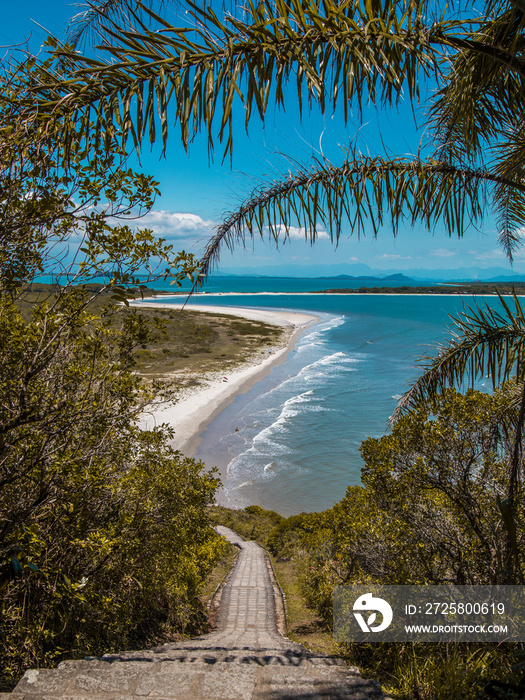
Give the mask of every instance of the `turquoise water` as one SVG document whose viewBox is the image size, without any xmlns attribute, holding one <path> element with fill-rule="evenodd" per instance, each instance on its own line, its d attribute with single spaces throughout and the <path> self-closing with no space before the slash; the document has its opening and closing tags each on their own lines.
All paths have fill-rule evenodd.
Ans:
<svg viewBox="0 0 525 700">
<path fill-rule="evenodd" d="M 227 472 L 220 498 L 224 504 L 239 507 L 254 503 L 287 515 L 326 509 L 342 498 L 348 485 L 359 483 L 362 464 L 358 446 L 368 436 L 381 437 L 387 430 L 388 419 L 395 407 L 397 398 L 408 388 L 407 382 L 418 375 L 417 358 L 433 351 L 432 344 L 443 341 L 450 323 L 449 314 L 457 314 L 472 298 L 452 296 L 328 295 L 317 296 L 255 295 L 208 296 L 207 303 L 230 306 L 288 309 L 311 312 L 321 316 L 321 321 L 305 331 L 286 361 L 245 394 L 238 397 L 208 428 L 196 456 L 210 466 L 216 465 Z"/>
<path fill-rule="evenodd" d="M 339 289 L 343 288 L 356 289 L 363 287 L 390 287 L 394 288 L 402 286 L 416 287 L 421 286 L 437 286 L 441 284 L 436 282 L 407 281 L 359 279 L 348 279 L 335 277 L 315 278 L 307 278 L 281 277 L 277 278 L 257 277 L 233 277 L 211 276 L 206 282 L 204 289 L 206 293 L 226 292 L 231 294 L 248 293 L 307 293 L 313 291 L 321 291 L 327 289 Z M 166 289 L 166 282 L 156 282 L 149 286 L 161 289 Z"/>
<path fill-rule="evenodd" d="M 329 289 L 370 287 L 429 286 L 439 286 L 438 282 L 374 280 L 358 279 L 354 280 L 334 277 L 316 278 L 304 278 L 284 277 L 274 278 L 264 277 L 212 276 L 206 282 L 204 289 L 206 293 L 291 293 L 304 293 Z M 152 289 L 177 292 L 178 288 L 167 281 L 160 280 L 153 282 L 148 282 L 143 278 L 146 285 Z M 59 282 L 63 284 L 67 283 L 67 278 L 42 275 L 34 280 L 43 283 Z M 189 281 L 184 281 L 181 290 L 189 291 L 192 285 Z M 106 282 L 105 278 L 100 277 L 91 281 L 101 283 Z"/>
</svg>

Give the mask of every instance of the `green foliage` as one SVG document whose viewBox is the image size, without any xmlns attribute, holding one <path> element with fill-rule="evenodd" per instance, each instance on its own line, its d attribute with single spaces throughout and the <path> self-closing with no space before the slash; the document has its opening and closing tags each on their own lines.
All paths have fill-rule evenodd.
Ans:
<svg viewBox="0 0 525 700">
<path fill-rule="evenodd" d="M 515 413 L 509 406 L 509 393 L 505 388 L 490 396 L 470 390 L 463 396 L 449 390 L 397 423 L 391 435 L 379 440 L 368 439 L 361 447 L 364 460 L 363 483 L 373 495 L 374 504 L 390 514 L 391 520 L 398 519 L 400 526 L 399 540 L 407 555 L 414 582 L 488 584 L 504 582 L 505 564 L 502 558 L 504 535 L 497 501 L 506 495 L 508 475 L 508 456 L 512 442 Z M 414 532 L 420 532 L 420 541 L 414 550 L 413 537 Z M 407 542 L 402 534 L 412 533 Z M 524 504 L 520 504 L 520 522 Z"/>
<path fill-rule="evenodd" d="M 487 185 L 492 182 L 500 182 L 500 178 L 474 168 L 458 167 L 447 163 L 422 161 L 418 158 L 400 158 L 366 157 L 350 151 L 342 165 L 334 165 L 325 158 L 314 162 L 313 166 L 299 170 L 284 179 L 259 187 L 243 202 L 242 206 L 225 219 L 209 242 L 203 260 L 203 272 L 207 273 L 216 262 L 223 247 L 233 248 L 236 242 L 244 242 L 248 236 L 268 234 L 271 241 L 277 242 L 288 235 L 288 221 L 304 229 L 305 239 L 312 243 L 316 241 L 319 230 L 327 231 L 335 243 L 346 229 L 361 235 L 372 234 L 376 237 L 383 226 L 390 226 L 396 235 L 400 223 L 408 219 L 413 224 L 420 221 L 430 230 L 439 219 L 448 234 L 460 236 L 469 223 L 481 220 Z M 507 186 L 517 185 L 509 180 Z"/>
<path fill-rule="evenodd" d="M 332 593 L 334 585 L 359 583 L 406 584 L 505 584 L 508 574 L 505 554 L 507 534 L 498 502 L 508 491 L 509 452 L 512 448 L 517 414 L 512 383 L 495 390 L 493 397 L 470 389 L 464 396 L 451 389 L 421 404 L 397 422 L 388 436 L 364 440 L 361 450 L 365 463 L 361 486 L 350 486 L 344 498 L 327 512 L 300 516 L 300 535 L 291 546 L 302 583 L 302 591 L 309 605 L 320 615 L 328 629 L 332 624 Z M 474 698 L 490 678 L 516 680 L 511 665 L 517 661 L 514 646 L 497 650 L 481 645 L 381 645 L 342 645 L 345 656 L 399 692 L 427 700 L 455 698 Z M 524 547 L 525 504 L 521 490 L 515 501 L 516 535 L 520 578 Z"/>
<path fill-rule="evenodd" d="M 274 527 L 284 521 L 284 518 L 275 512 L 266 510 L 256 505 L 252 505 L 242 509 L 230 509 L 220 506 L 216 506 L 210 510 L 212 520 L 216 523 L 230 528 L 237 532 L 246 539 L 255 540 L 265 547 L 267 546 L 268 538 Z"/>
<path fill-rule="evenodd" d="M 489 679 L 501 678 L 508 682 L 517 682 L 511 665 L 516 660 L 515 651 L 504 646 L 495 649 L 481 644 L 461 645 L 454 644 L 440 645 L 426 645 L 422 644 L 403 649 L 396 661 L 391 650 L 394 663 L 393 682 L 401 693 L 425 700 L 447 700 L 451 698 L 485 698 L 484 689 Z"/>
<path fill-rule="evenodd" d="M 150 210 L 157 192 L 155 180 L 125 167 L 125 155 L 111 138 L 87 159 L 81 144 L 69 149 L 70 160 L 63 159 L 66 142 L 50 138 L 45 147 L 25 121 L 12 113 L 15 74 L 5 70 L 0 108 L 1 133 L 0 151 L 0 687 L 9 688 L 29 666 L 52 666 L 62 659 L 144 646 L 205 628 L 205 613 L 198 595 L 208 572 L 224 548 L 208 521 L 207 508 L 219 483 L 214 473 L 170 448 L 171 430 L 163 425 L 150 432 L 139 428 L 138 416 L 159 392 L 159 386 L 142 383 L 135 371 L 137 355 L 162 331 L 162 320 L 142 317 L 134 308 L 122 312 L 117 300 L 126 304 L 127 288 L 160 277 L 193 278 L 198 266 L 192 255 L 176 253 L 150 230 L 131 228 L 130 221 Z M 45 271 L 60 281 L 48 290 L 32 288 L 33 277 Z M 34 64 L 31 59 L 18 68 L 31 81 Z M 78 136 L 72 123 L 67 135 Z M 92 283 L 102 277 L 105 284 Z"/>
<path fill-rule="evenodd" d="M 485 376 L 490 377 L 494 386 L 513 377 L 515 381 L 507 383 L 508 405 L 513 409 L 512 432 L 512 446 L 507 449 L 508 468 L 505 489 L 501 489 L 496 500 L 506 534 L 506 540 L 503 554 L 506 583 L 521 582 L 523 575 L 521 570 L 519 544 L 517 538 L 518 520 L 518 496 L 520 475 L 523 471 L 522 448 L 525 418 L 524 352 L 525 315 L 515 292 L 511 306 L 499 294 L 500 309 L 487 306 L 468 308 L 454 321 L 455 329 L 448 343 L 440 348 L 437 357 L 430 359 L 424 358 L 425 371 L 401 399 L 391 420 L 395 422 L 408 406 L 418 407 L 433 399 L 438 391 L 449 385 L 460 385 L 464 380 Z M 508 420 L 502 422 L 508 434 Z"/>
<path fill-rule="evenodd" d="M 297 515 L 291 516 L 278 522 L 269 535 L 267 541 L 267 545 L 270 552 L 275 556 L 281 558 L 291 558 L 295 552 L 305 533 L 310 531 L 309 527 L 305 528 L 305 524 L 308 520 L 308 516 L 305 512 Z"/>
<path fill-rule="evenodd" d="M 128 167 L 124 150 L 108 134 L 102 149 L 87 151 L 85 134 L 74 121 L 68 122 L 66 135 L 48 134 L 44 140 L 14 108 L 18 94 L 17 82 L 22 76 L 31 85 L 36 79 L 37 59 L 31 58 L 11 68 L 6 62 L 0 75 L 2 90 L 0 101 L 0 263 L 1 293 L 14 293 L 41 273 L 50 274 L 62 284 L 85 283 L 101 277 L 107 280 L 106 287 L 114 288 L 115 298 L 126 303 L 123 287 L 140 286 L 146 274 L 148 280 L 171 277 L 180 287 L 180 280 L 188 277 L 195 283 L 198 265 L 193 255 L 173 252 L 173 247 L 155 236 L 150 229 L 137 227 L 136 221 L 151 209 L 159 192 L 157 181 Z M 51 68 L 54 59 L 49 59 L 38 67 L 45 71 Z"/>
<path fill-rule="evenodd" d="M 506 574 L 504 556 L 505 531 L 497 500 L 505 494 L 508 475 L 507 458 L 513 435 L 512 429 L 515 411 L 511 408 L 508 390 L 504 387 L 491 396 L 470 390 L 464 395 L 448 390 L 398 421 L 389 435 L 379 439 L 368 438 L 360 448 L 366 464 L 362 472 L 362 486 L 349 486 L 346 496 L 328 512 L 306 517 L 302 527 L 312 529 L 303 539 L 303 546 L 308 553 L 308 597 L 316 607 L 324 610 L 326 623 L 330 624 L 331 612 L 329 598 L 333 585 L 368 581 L 395 584 L 495 584 L 503 582 Z M 523 530 L 524 503 L 519 499 L 519 548 L 522 553 L 525 543 L 521 534 Z"/>
<path fill-rule="evenodd" d="M 81 282 L 107 273 L 110 287 L 135 283 L 138 269 L 196 279 L 197 262 L 155 240 L 150 232 L 111 223 L 107 218 L 149 209 L 157 184 L 125 167 L 124 147 L 160 137 L 166 145 L 171 102 L 185 147 L 203 126 L 211 148 L 217 137 L 232 152 L 234 108 L 243 107 L 247 126 L 256 113 L 263 120 L 269 104 L 282 104 L 294 83 L 300 108 L 305 95 L 322 107 L 342 104 L 345 119 L 365 101 L 392 105 L 402 94 L 417 102 L 421 77 L 432 74 L 440 83 L 429 116 L 431 157 L 392 158 L 366 157 L 351 149 L 341 166 L 322 161 L 256 191 L 226 219 L 208 245 L 202 269 L 206 272 L 222 248 L 260 232 L 277 241 L 299 224 L 313 243 L 321 225 L 337 240 L 347 224 L 358 233 L 407 220 L 431 227 L 440 220 L 449 234 L 460 235 L 490 201 L 499 217 L 500 242 L 511 259 L 524 224 L 523 57 L 524 12 L 519 2 L 487 3 L 484 10 L 465 8 L 432 19 L 430 2 L 344 3 L 281 0 L 243 7 L 244 16 L 223 18 L 192 5 L 193 29 L 173 27 L 144 7 L 141 11 L 162 31 L 149 30 L 137 17 L 138 31 L 122 31 L 110 22 L 98 56 L 85 56 L 50 39 L 50 60 L 28 59 L 4 74 L 0 132 L 0 245 L 2 352 L 5 361 L 0 387 L 0 463 L 4 469 L 1 576 L 7 602 L 2 609 L 6 672 L 14 674 L 30 661 L 51 663 L 62 654 L 137 642 L 192 623 L 199 617 L 193 597 L 218 548 L 203 506 L 212 496 L 215 479 L 168 449 L 163 431 L 141 432 L 133 421 L 145 397 L 130 370 L 137 347 L 145 350 L 152 329 L 133 313 L 118 330 L 86 310 L 89 299 L 67 289 L 47 306 L 37 306 L 31 319 L 23 319 L 7 298 L 49 265 L 64 273 L 63 251 L 69 242 L 82 237 L 81 256 L 69 270 Z M 523 579 L 523 500 L 517 477 L 524 417 L 509 386 L 490 396 L 435 391 L 487 365 L 495 382 L 515 370 L 522 380 L 522 314 L 519 308 L 500 317 L 475 314 L 463 324 L 465 343 L 419 393 L 416 410 L 398 421 L 389 437 L 364 442 L 363 487 L 351 487 L 343 500 L 327 512 L 284 520 L 255 506 L 236 513 L 217 509 L 214 518 L 302 563 L 304 594 L 329 626 L 333 584 L 370 581 L 397 583 L 496 583 Z M 499 656 L 461 650 L 454 657 L 446 647 L 433 652 L 414 649 L 414 660 L 395 660 L 390 648 L 374 652 L 401 687 L 423 698 L 465 695 L 476 673 L 499 663 Z M 73 628 L 71 609 L 82 622 Z M 207 352 L 207 337 L 198 346 Z"/>
<path fill-rule="evenodd" d="M 208 520 L 206 505 L 212 501 L 218 482 L 213 473 L 204 472 L 202 466 L 168 447 L 169 430 L 162 428 L 144 432 L 134 421 L 148 399 L 149 388 L 143 389 L 131 371 L 134 347 L 147 342 L 149 330 L 136 314 L 126 314 L 121 329 L 111 328 L 85 309 L 86 292 L 74 289 L 60 296 L 52 308 L 44 304 L 34 307 L 32 319 L 26 322 L 8 296 L 0 300 L 0 535 L 2 606 L 0 610 L 0 652 L 3 683 L 16 678 L 29 665 L 51 665 L 64 656 L 98 654 L 166 639 L 176 632 L 194 631 L 203 628 L 204 612 L 196 594 L 222 547 Z"/>
<path fill-rule="evenodd" d="M 99 57 L 79 55 L 73 45 L 60 46 L 54 38 L 47 41 L 61 61 L 54 66 L 34 66 L 35 79 L 28 83 L 23 73 L 17 77 L 18 105 L 34 114 L 34 104 L 38 102 L 40 134 L 48 130 L 64 131 L 73 118 L 82 124 L 82 130 L 99 149 L 105 138 L 117 136 L 124 145 L 129 138 L 138 147 L 143 139 L 167 141 L 169 128 L 168 108 L 172 102 L 175 120 L 179 123 L 182 142 L 187 147 L 194 133 L 204 127 L 212 146 L 217 128 L 220 141 L 226 140 L 225 153 L 233 147 L 233 108 L 244 103 L 246 126 L 255 115 L 263 117 L 270 103 L 283 104 L 285 85 L 295 82 L 301 108 L 304 91 L 321 103 L 342 104 L 346 118 L 350 99 L 355 96 L 359 104 L 368 97 L 392 103 L 404 87 L 412 99 L 419 93 L 417 78 L 419 71 L 432 70 L 433 43 L 441 44 L 442 26 L 426 26 L 420 2 L 409 2 L 407 10 L 394 4 L 321 3 L 280 0 L 246 5 L 240 18 L 228 13 L 223 20 L 210 8 L 202 9 L 189 2 L 193 28 L 171 26 L 166 20 L 142 6 L 154 26 L 151 30 L 142 23 L 139 30 L 120 32 L 117 27 L 108 28 Z M 451 35 L 462 30 L 462 21 L 448 23 Z M 94 120 L 92 135 L 86 128 Z"/>
<path fill-rule="evenodd" d="M 394 697 L 410 700 L 486 700 L 490 697 L 518 700 L 519 695 L 511 692 L 488 696 L 484 690 L 491 680 L 498 680 L 504 683 L 517 684 L 520 679 L 515 667 L 519 659 L 519 652 L 511 645 L 455 644 L 436 643 L 383 644 L 361 644 L 343 645 L 342 652 L 370 676 L 380 679 L 384 689 Z"/>
</svg>

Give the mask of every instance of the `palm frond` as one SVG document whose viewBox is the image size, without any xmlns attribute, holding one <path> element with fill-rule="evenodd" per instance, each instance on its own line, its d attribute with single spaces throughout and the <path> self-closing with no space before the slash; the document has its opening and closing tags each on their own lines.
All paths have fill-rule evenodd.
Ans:
<svg viewBox="0 0 525 700">
<path fill-rule="evenodd" d="M 160 10 L 171 4 L 175 6 L 183 4 L 183 0 L 88 0 L 80 6 L 85 8 L 72 17 L 67 27 L 66 38 L 67 43 L 75 48 L 86 42 L 94 43 L 96 39 L 103 40 L 108 29 L 113 29 L 133 31 L 139 21 L 144 27 L 144 20 L 154 16 L 147 11 L 154 6 Z"/>
<path fill-rule="evenodd" d="M 91 0 L 83 5 L 84 9 L 75 14 L 69 22 L 66 34 L 68 43 L 77 48 L 85 39 L 99 35 L 101 30 L 109 20 L 123 27 L 129 27 L 131 18 L 138 9 L 138 3 L 134 0 Z"/>
<path fill-rule="evenodd" d="M 464 163 L 466 157 L 472 160 L 483 154 L 483 149 L 503 131 L 513 124 L 525 105 L 524 76 L 522 68 L 523 38 L 525 27 L 525 16 L 520 8 L 514 7 L 509 8 L 507 3 L 495 3 L 504 7 L 491 8 L 495 15 L 488 22 L 486 14 L 481 26 L 465 39 L 464 46 L 453 54 L 444 56 L 442 62 L 445 69 L 441 88 L 429 114 L 434 123 L 433 136 L 443 144 L 442 159 L 448 151 L 450 159 L 461 157 Z"/>
<path fill-rule="evenodd" d="M 499 232 L 498 237 L 498 242 L 506 253 L 508 259 L 513 262 L 514 252 L 523 245 L 523 229 L 525 225 L 525 200 L 522 194 L 513 187 L 506 187 L 502 185 L 498 185 L 494 191 L 495 210 L 498 215 L 497 223 Z"/>
<path fill-rule="evenodd" d="M 517 382 L 523 384 L 525 377 L 525 315 L 518 299 L 514 294 L 513 300 L 510 304 L 500 296 L 500 309 L 494 309 L 486 305 L 469 307 L 457 318 L 452 317 L 455 328 L 448 343 L 440 347 L 437 357 L 433 359 L 426 358 L 422 360 L 424 372 L 400 400 L 391 420 L 393 422 L 408 410 L 438 393 L 448 386 L 460 385 L 466 379 L 472 381 L 477 377 L 490 376 L 494 387 L 515 375 Z"/>
<path fill-rule="evenodd" d="M 223 245 L 233 249 L 235 242 L 245 242 L 247 236 L 268 234 L 275 242 L 286 237 L 290 225 L 304 228 L 305 238 L 314 243 L 320 229 L 326 229 L 332 241 L 337 240 L 346 227 L 359 235 L 372 232 L 374 236 L 385 223 L 390 223 L 395 235 L 401 221 L 406 220 L 410 223 L 422 222 L 429 229 L 438 221 L 443 223 L 449 235 L 461 235 L 467 224 L 480 219 L 487 187 L 494 184 L 516 187 L 516 197 L 520 196 L 525 202 L 525 186 L 498 178 L 485 171 L 457 167 L 436 161 L 357 157 L 353 155 L 337 168 L 326 161 L 316 163 L 316 167 L 302 170 L 268 186 L 256 189 L 238 209 L 227 216 L 207 246 L 203 260 L 203 274 L 207 274 L 217 260 Z"/>
<path fill-rule="evenodd" d="M 255 111 L 262 119 L 269 104 L 284 104 L 284 86 L 294 81 L 300 105 L 305 92 L 318 101 L 323 110 L 328 102 L 334 108 L 341 102 L 346 120 L 352 103 L 359 109 L 366 100 L 387 104 L 396 100 L 403 91 L 408 98 L 418 100 L 420 78 L 436 68 L 436 50 L 450 42 L 451 34 L 463 32 L 463 22 L 450 20 L 426 26 L 418 0 L 409 0 L 405 3 L 339 3 L 332 0 L 265 0 L 256 6 L 250 0 L 245 21 L 231 16 L 222 21 L 209 9 L 203 10 L 191 3 L 196 28 L 175 28 L 145 7 L 144 11 L 159 27 L 154 31 L 141 25 L 140 32 L 107 28 L 108 43 L 101 48 L 107 55 L 107 61 L 81 56 L 68 47 L 57 47 L 57 55 L 74 66 L 67 80 L 48 69 L 34 70 L 38 83 L 22 87 L 18 105 L 26 108 L 27 118 L 36 120 L 41 134 L 65 132 L 71 119 L 82 124 L 85 137 L 93 135 L 95 147 L 116 134 L 124 144 L 131 137 L 137 148 L 147 133 L 153 142 L 160 128 L 164 145 L 168 134 L 168 106 L 173 103 L 173 121 L 179 122 L 184 145 L 203 127 L 213 142 L 215 114 L 219 140 L 226 140 L 225 152 L 232 150 L 232 104 L 239 99 L 244 104 L 247 125 Z"/>
</svg>

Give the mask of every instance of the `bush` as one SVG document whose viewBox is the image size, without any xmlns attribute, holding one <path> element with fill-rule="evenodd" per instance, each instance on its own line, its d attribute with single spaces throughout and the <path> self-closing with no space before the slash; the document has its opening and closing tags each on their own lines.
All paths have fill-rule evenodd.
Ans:
<svg viewBox="0 0 525 700">
<path fill-rule="evenodd" d="M 213 473 L 204 472 L 203 465 L 170 449 L 168 429 L 142 430 L 134 422 L 151 390 L 141 388 L 138 378 L 131 373 L 134 346 L 147 338 L 147 329 L 137 316 L 126 314 L 120 331 L 85 310 L 85 295 L 78 289 L 62 294 L 52 307 L 36 306 L 31 320 L 25 322 L 12 300 L 0 297 L 0 508 L 0 586 L 3 592 L 0 613 L 1 683 L 8 688 L 28 666 L 49 666 L 64 658 L 135 648 L 203 628 L 204 612 L 197 597 L 200 586 L 223 547 L 210 525 L 206 508 L 219 484 Z"/>
<path fill-rule="evenodd" d="M 228 527 L 236 532 L 246 539 L 258 541 L 262 546 L 266 547 L 269 535 L 277 523 L 285 519 L 274 511 L 268 511 L 256 505 L 252 505 L 242 509 L 230 509 L 219 506 L 210 509 L 211 517 L 215 523 Z"/>
<path fill-rule="evenodd" d="M 301 580 L 303 596 L 330 629 L 332 622 L 332 593 L 334 585 L 375 583 L 388 584 L 495 584 L 507 582 L 505 553 L 506 534 L 499 502 L 507 494 L 509 454 L 516 412 L 506 385 L 491 396 L 470 390 L 464 396 L 451 389 L 397 422 L 389 436 L 364 441 L 361 448 L 365 463 L 362 473 L 363 486 L 350 486 L 344 498 L 327 512 L 305 516 L 300 523 L 301 534 L 294 543 L 295 557 L 301 557 Z M 491 678 L 515 683 L 513 667 L 518 655 L 515 646 L 434 644 L 401 645 L 387 644 L 341 645 L 345 656 L 403 696 L 425 700 L 441 700 L 484 697 L 481 691 Z M 521 493 L 516 500 L 518 560 L 524 560 L 524 501 Z"/>
</svg>

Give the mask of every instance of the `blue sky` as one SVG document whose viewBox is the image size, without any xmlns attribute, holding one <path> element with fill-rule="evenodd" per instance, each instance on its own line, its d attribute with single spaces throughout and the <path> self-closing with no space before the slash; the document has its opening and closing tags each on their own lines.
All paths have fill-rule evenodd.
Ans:
<svg viewBox="0 0 525 700">
<path fill-rule="evenodd" d="M 323 155 L 336 164 L 344 158 L 342 150 L 349 142 L 357 138 L 362 153 L 384 153 L 384 143 L 392 154 L 405 155 L 416 153 L 425 132 L 416 128 L 410 105 L 402 103 L 398 112 L 379 113 L 373 108 L 366 113 L 364 126 L 355 119 L 345 126 L 341 114 L 323 115 L 316 109 L 300 118 L 296 99 L 290 99 L 285 113 L 276 110 L 268 116 L 264 125 L 253 119 L 247 135 L 244 129 L 244 115 L 239 111 L 235 123 L 233 162 L 221 163 L 222 150 L 218 144 L 214 161 L 209 162 L 206 135 L 197 137 L 186 154 L 178 139 L 177 127 L 173 128 L 165 159 L 160 157 L 160 146 L 146 147 L 141 156 L 141 169 L 158 179 L 162 195 L 144 222 L 179 247 L 198 254 L 223 215 L 235 208 L 254 187 L 279 176 L 295 166 L 283 154 L 302 163 Z M 345 235 L 336 250 L 327 237 L 323 237 L 312 247 L 304 241 L 301 231 L 295 229 L 292 239 L 278 251 L 266 241 L 250 242 L 245 250 L 239 245 L 233 255 L 225 250 L 221 259 L 221 269 L 249 270 L 255 272 L 262 267 L 277 266 L 291 275 L 295 266 L 348 263 L 365 265 L 386 272 L 419 268 L 503 267 L 512 272 L 496 242 L 496 226 L 488 216 L 478 231 L 470 230 L 462 240 L 450 240 L 438 227 L 432 235 L 421 228 L 401 228 L 396 240 L 386 228 L 375 241 L 371 235 L 361 239 Z M 0 34 L 3 46 L 20 42 L 31 35 L 30 44 L 32 51 L 38 50 L 46 34 L 32 19 L 61 37 L 68 19 L 81 9 L 69 0 L 51 0 L 47 3 L 26 0 L 3 7 L 3 20 Z M 514 272 L 525 273 L 525 251 L 517 253 Z M 177 24 L 176 11 L 170 11 L 169 19 Z"/>
</svg>

